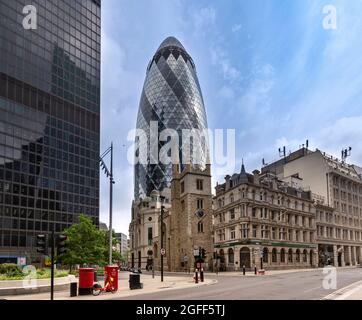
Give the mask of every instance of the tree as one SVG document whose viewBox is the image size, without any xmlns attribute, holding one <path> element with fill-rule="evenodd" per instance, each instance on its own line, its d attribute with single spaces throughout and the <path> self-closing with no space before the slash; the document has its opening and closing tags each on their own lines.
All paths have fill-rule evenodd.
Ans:
<svg viewBox="0 0 362 320">
<path fill-rule="evenodd" d="M 117 249 L 118 240 L 117 238 L 114 230 L 112 230 L 112 262 L 116 263 L 120 263 L 121 261 L 121 255 L 119 251 Z M 104 253 L 104 257 L 105 261 L 108 261 L 109 257 L 109 232 L 103 230 L 101 231 L 103 234 L 105 246 Z"/>
<path fill-rule="evenodd" d="M 65 253 L 61 255 L 61 260 L 63 264 L 68 264 L 70 267 L 75 264 L 98 265 L 105 265 L 107 261 L 105 255 L 106 245 L 104 232 L 97 229 L 88 215 L 81 214 L 79 218 L 79 223 L 73 225 L 65 230 L 64 233 L 67 237 Z"/>
</svg>

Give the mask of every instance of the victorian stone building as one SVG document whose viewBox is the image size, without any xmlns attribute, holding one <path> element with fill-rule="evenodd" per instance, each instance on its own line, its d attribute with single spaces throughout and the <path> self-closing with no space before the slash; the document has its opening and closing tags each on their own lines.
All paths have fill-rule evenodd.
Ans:
<svg viewBox="0 0 362 320">
<path fill-rule="evenodd" d="M 316 233 L 315 224 L 315 208 L 312 200 L 311 193 L 295 187 L 278 179 L 275 174 L 267 173 L 261 174 L 256 170 L 251 174 L 246 173 L 244 164 L 240 172 L 230 176 L 226 176 L 224 183 L 216 186 L 216 195 L 214 199 L 214 243 L 216 262 L 220 270 L 238 270 L 245 265 L 246 269 L 257 267 L 259 269 L 263 267 L 268 269 L 313 267 L 317 265 L 317 246 L 315 242 Z"/>
<path fill-rule="evenodd" d="M 345 157 L 338 159 L 319 150 L 313 151 L 303 147 L 278 161 L 266 166 L 262 169 L 262 173 L 274 173 L 281 179 L 285 181 L 297 176 L 301 187 L 311 189 L 316 205 L 316 226 L 317 234 L 316 241 L 318 245 L 319 259 L 319 265 L 324 265 L 330 263 L 336 266 L 354 265 L 362 263 L 362 168 L 347 163 Z"/>
</svg>

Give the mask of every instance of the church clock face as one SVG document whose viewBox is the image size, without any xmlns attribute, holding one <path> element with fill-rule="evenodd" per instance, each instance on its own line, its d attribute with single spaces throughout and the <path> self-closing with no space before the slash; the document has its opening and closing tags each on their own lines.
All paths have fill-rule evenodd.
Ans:
<svg viewBox="0 0 362 320">
<path fill-rule="evenodd" d="M 205 212 L 203 209 L 199 209 L 198 211 L 197 209 L 196 216 L 201 219 L 202 218 L 204 217 L 206 213 Z"/>
</svg>

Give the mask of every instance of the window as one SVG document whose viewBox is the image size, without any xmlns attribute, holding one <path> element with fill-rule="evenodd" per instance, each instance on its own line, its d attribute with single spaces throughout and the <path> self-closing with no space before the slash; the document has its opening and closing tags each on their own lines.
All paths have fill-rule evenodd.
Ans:
<svg viewBox="0 0 362 320">
<path fill-rule="evenodd" d="M 201 179 L 197 179 L 196 182 L 196 186 L 197 190 L 203 190 L 203 180 Z"/>
<path fill-rule="evenodd" d="M 275 263 L 277 262 L 277 250 L 274 248 L 273 247 L 272 254 L 272 262 Z"/>
<path fill-rule="evenodd" d="M 152 227 L 149 227 L 148 230 L 148 245 L 152 245 L 153 241 L 153 232 Z"/>
<path fill-rule="evenodd" d="M 252 237 L 256 238 L 257 236 L 257 225 L 253 225 L 252 228 Z"/>
<path fill-rule="evenodd" d="M 241 227 L 241 238 L 245 239 L 248 238 L 248 224 L 242 224 Z"/>
<path fill-rule="evenodd" d="M 234 220 L 235 218 L 235 210 L 234 209 L 230 209 L 230 220 Z"/>
<path fill-rule="evenodd" d="M 293 262 L 293 253 L 292 249 L 289 249 L 288 254 L 288 262 L 291 263 Z"/>
<path fill-rule="evenodd" d="M 180 189 L 181 187 L 181 193 L 184 193 L 185 191 L 185 185 L 183 180 L 181 183 Z"/>
<path fill-rule="evenodd" d="M 230 196 L 230 203 L 234 202 L 234 196 L 232 193 Z"/>
<path fill-rule="evenodd" d="M 203 222 L 199 221 L 201 222 L 198 222 L 197 229 L 198 227 L 198 233 L 203 233 L 204 231 L 203 226 Z"/>
<path fill-rule="evenodd" d="M 235 239 L 235 227 L 231 227 L 230 230 L 230 238 L 231 240 Z"/>
<path fill-rule="evenodd" d="M 271 234 L 272 239 L 276 239 L 276 228 L 274 227 L 272 227 L 272 236 Z"/>
<path fill-rule="evenodd" d="M 268 217 L 268 212 L 267 208 L 262 208 L 261 211 L 261 218 L 263 219 L 267 219 Z"/>
<path fill-rule="evenodd" d="M 204 208 L 203 203 L 203 199 L 197 199 L 197 209 L 203 209 Z"/>
<path fill-rule="evenodd" d="M 264 225 L 262 225 L 261 230 L 261 235 L 263 239 L 267 239 L 269 235 L 269 233 L 268 226 Z"/>
<path fill-rule="evenodd" d="M 285 263 L 285 251 L 282 247 L 280 254 L 280 259 L 281 263 Z"/>
<path fill-rule="evenodd" d="M 298 248 L 296 251 L 296 262 L 298 262 L 299 264 L 300 260 L 300 251 Z"/>
<path fill-rule="evenodd" d="M 252 217 L 254 217 L 255 218 L 257 214 L 257 209 L 256 208 L 252 208 Z"/>
</svg>

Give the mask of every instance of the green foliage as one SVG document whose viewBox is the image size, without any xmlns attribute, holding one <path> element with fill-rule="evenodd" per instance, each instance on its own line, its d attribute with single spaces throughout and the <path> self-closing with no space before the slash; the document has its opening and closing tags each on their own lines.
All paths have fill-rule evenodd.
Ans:
<svg viewBox="0 0 362 320">
<path fill-rule="evenodd" d="M 29 269 L 28 273 L 23 273 L 20 267 L 19 267 L 15 264 L 6 264 L 7 266 L 1 265 L 0 266 L 0 271 L 4 271 L 6 269 L 10 271 L 6 272 L 0 272 L 0 281 L 3 280 L 23 280 L 26 276 L 30 274 L 31 271 Z M 37 269 L 36 272 L 36 278 L 39 279 L 47 279 L 51 277 L 51 272 L 50 268 L 45 268 L 43 269 Z M 64 270 L 60 270 L 56 269 L 55 271 L 54 269 L 54 274 L 55 278 L 62 277 L 66 277 L 69 273 L 68 271 Z"/>
<path fill-rule="evenodd" d="M 60 259 L 63 264 L 73 265 L 75 264 L 84 265 L 82 264 L 91 265 L 104 265 L 106 261 L 104 253 L 106 245 L 105 240 L 104 232 L 97 229 L 97 228 L 92 222 L 91 218 L 81 213 L 79 223 L 73 225 L 65 230 L 64 233 L 67 237 L 65 253 L 61 255 Z"/>
<path fill-rule="evenodd" d="M 5 264 L 0 264 L 0 275 L 2 275 L 5 277 L 15 277 L 24 275 L 22 273 L 21 267 L 20 269 L 18 266 L 18 265 L 10 263 L 3 263 Z"/>
</svg>

